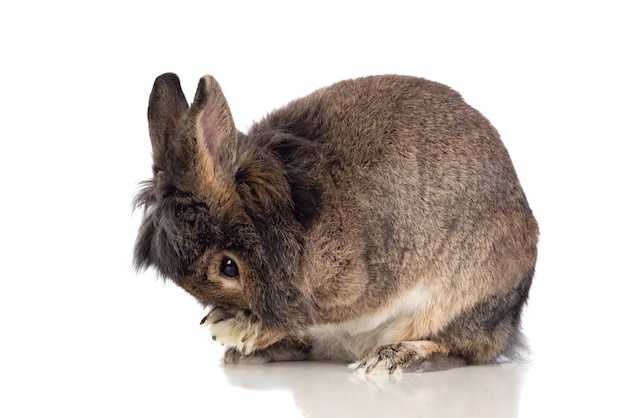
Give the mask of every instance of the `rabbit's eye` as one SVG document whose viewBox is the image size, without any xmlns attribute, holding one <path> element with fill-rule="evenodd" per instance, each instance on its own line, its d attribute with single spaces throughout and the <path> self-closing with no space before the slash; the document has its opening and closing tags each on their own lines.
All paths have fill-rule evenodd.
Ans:
<svg viewBox="0 0 626 418">
<path fill-rule="evenodd" d="M 220 269 L 220 273 L 224 276 L 231 278 L 239 278 L 239 272 L 238 267 L 235 261 L 230 258 L 225 256 L 222 260 Z"/>
</svg>

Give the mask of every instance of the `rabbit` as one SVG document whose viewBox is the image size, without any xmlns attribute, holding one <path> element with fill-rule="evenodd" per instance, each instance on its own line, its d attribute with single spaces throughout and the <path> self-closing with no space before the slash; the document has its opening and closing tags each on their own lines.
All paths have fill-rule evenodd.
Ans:
<svg viewBox="0 0 626 418">
<path fill-rule="evenodd" d="M 469 364 L 486 364 L 509 358 L 524 344 L 520 323 L 534 273 L 539 230 L 507 151 L 494 127 L 457 92 L 442 84 L 417 77 L 394 75 L 371 76 L 342 81 L 318 90 L 266 115 L 244 134 L 236 128 L 227 102 L 216 80 L 208 75 L 201 78 L 190 107 L 175 74 L 166 72 L 155 80 L 148 104 L 148 125 L 152 148 L 153 178 L 143 183 L 133 203 L 144 211 L 134 250 L 134 267 L 139 271 L 152 267 L 162 276 L 180 286 L 209 311 L 200 323 L 209 326 L 213 339 L 225 346 L 224 363 L 229 364 L 295 360 L 326 360 L 343 362 L 359 373 L 402 373 L 444 370 Z"/>
</svg>

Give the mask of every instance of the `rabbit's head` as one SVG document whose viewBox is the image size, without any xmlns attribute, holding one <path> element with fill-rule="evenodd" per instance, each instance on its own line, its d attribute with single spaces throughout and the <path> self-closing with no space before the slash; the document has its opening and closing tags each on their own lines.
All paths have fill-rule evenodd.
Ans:
<svg viewBox="0 0 626 418">
<path fill-rule="evenodd" d="M 153 155 L 153 178 L 145 182 L 134 203 L 145 210 L 135 247 L 135 266 L 139 269 L 153 267 L 164 277 L 172 280 L 205 305 L 248 310 L 283 327 L 309 316 L 307 303 L 297 285 L 296 277 L 300 248 L 298 229 L 303 227 L 294 210 L 292 187 L 281 163 L 274 158 L 275 152 L 268 149 L 255 149 L 236 128 L 226 101 L 217 82 L 209 75 L 201 79 L 192 106 L 188 106 L 176 74 L 164 74 L 156 79 L 149 101 L 148 118 Z"/>
</svg>

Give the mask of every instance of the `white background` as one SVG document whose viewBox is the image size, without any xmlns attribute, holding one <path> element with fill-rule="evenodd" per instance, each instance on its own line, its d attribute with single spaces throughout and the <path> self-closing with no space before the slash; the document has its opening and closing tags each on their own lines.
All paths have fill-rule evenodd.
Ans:
<svg viewBox="0 0 626 418">
<path fill-rule="evenodd" d="M 577 412 L 589 416 L 622 416 L 624 321 L 624 235 L 625 45 L 624 13 L 618 1 L 428 2 L 219 2 L 68 2 L 3 2 L 0 8 L 0 197 L 0 416 L 287 416 L 567 416 Z M 154 77 L 166 71 L 178 72 L 189 100 L 201 75 L 211 73 L 220 82 L 239 128 L 245 131 L 252 120 L 300 95 L 344 78 L 381 73 L 401 73 L 429 78 L 452 86 L 496 125 L 511 155 L 541 228 L 540 257 L 524 324 L 536 355 L 527 365 L 475 367 L 398 379 L 357 379 L 343 365 L 294 363 L 244 368 L 219 367 L 221 348 L 210 340 L 207 330 L 196 324 L 205 313 L 187 294 L 157 279 L 152 271 L 137 276 L 131 269 L 132 248 L 140 214 L 131 215 L 131 202 L 137 183 L 152 174 L 145 108 Z"/>
</svg>

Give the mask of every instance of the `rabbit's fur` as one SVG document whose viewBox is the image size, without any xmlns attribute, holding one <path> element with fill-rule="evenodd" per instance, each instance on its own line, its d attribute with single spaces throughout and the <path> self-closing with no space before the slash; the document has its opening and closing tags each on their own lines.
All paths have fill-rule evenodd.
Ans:
<svg viewBox="0 0 626 418">
<path fill-rule="evenodd" d="M 492 362 L 513 348 L 519 336 L 520 316 L 531 285 L 537 253 L 538 228 L 507 152 L 491 124 L 450 88 L 424 79 L 404 76 L 374 76 L 339 82 L 288 104 L 252 126 L 247 135 L 238 131 L 220 87 L 210 75 L 200 80 L 193 104 L 189 108 L 176 74 L 164 74 L 156 79 L 147 109 L 155 175 L 137 195 L 136 204 L 146 209 L 135 247 L 136 268 L 154 266 L 161 275 L 174 281 L 204 305 L 213 307 L 202 322 L 211 326 L 212 338 L 227 346 L 226 363 L 305 359 L 329 359 L 354 362 L 355 369 L 366 372 L 397 372 L 439 370 L 464 364 Z"/>
</svg>

